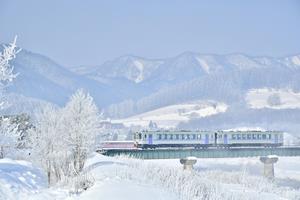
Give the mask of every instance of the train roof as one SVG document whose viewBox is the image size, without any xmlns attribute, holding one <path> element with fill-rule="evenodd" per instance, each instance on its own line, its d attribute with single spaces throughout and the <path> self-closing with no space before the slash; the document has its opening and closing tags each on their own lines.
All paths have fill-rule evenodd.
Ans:
<svg viewBox="0 0 300 200">
<path fill-rule="evenodd" d="M 259 132 L 264 133 L 283 133 L 283 131 L 269 130 L 214 130 L 216 131 L 210 130 L 143 130 L 138 132 L 139 133 L 145 133 L 149 132 L 154 133 L 184 133 L 189 132 L 187 133 L 198 132 L 205 132 L 218 133 L 222 132 L 229 133 L 252 133 L 256 132 L 255 133 Z"/>
</svg>

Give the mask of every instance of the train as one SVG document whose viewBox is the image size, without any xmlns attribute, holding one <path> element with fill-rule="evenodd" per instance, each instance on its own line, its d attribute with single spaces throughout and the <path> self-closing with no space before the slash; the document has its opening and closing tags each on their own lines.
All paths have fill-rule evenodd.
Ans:
<svg viewBox="0 0 300 200">
<path fill-rule="evenodd" d="M 137 148 L 147 149 L 164 148 L 179 148 L 183 147 L 202 148 L 206 148 L 215 147 L 220 148 L 243 147 L 276 147 L 283 146 L 283 139 L 284 134 L 280 131 L 256 131 L 258 130 L 248 131 L 201 131 L 179 130 L 175 131 L 165 130 L 155 130 L 157 131 L 146 130 L 134 133 L 134 141 Z"/>
</svg>

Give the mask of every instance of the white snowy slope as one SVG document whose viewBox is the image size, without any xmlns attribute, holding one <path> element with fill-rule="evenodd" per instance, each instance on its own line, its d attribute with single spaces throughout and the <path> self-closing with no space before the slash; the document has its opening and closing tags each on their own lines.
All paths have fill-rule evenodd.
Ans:
<svg viewBox="0 0 300 200">
<path fill-rule="evenodd" d="M 129 177 L 134 175 L 131 170 L 130 162 L 125 159 L 121 160 L 114 158 L 110 158 L 102 156 L 98 154 L 94 154 L 88 161 L 86 168 L 95 179 L 95 184 L 90 188 L 86 191 L 80 194 L 70 194 L 68 190 L 55 187 L 55 188 L 44 189 L 39 192 L 34 194 L 29 195 L 24 199 L 41 200 L 55 199 L 60 200 L 76 200 L 74 199 L 83 200 L 103 199 L 107 200 L 142 200 L 151 200 L 155 199 L 162 200 L 178 200 L 178 198 L 173 192 L 159 186 L 151 184 L 150 182 L 142 182 L 141 180 Z"/>
<path fill-rule="evenodd" d="M 9 93 L 4 97 L 5 104 L 4 108 L 0 110 L 1 115 L 16 115 L 21 113 L 25 113 L 33 117 L 46 106 L 49 105 L 56 107 L 57 105 L 51 103 L 43 100 L 30 97 L 26 97 L 20 94 L 13 93 Z"/>
<path fill-rule="evenodd" d="M 104 65 L 98 66 L 90 66 L 85 68 L 85 71 L 83 66 L 79 67 L 79 69 L 73 68 L 69 68 L 74 71 L 81 74 L 87 74 L 92 77 L 96 77 L 109 78 L 125 78 L 135 83 L 139 83 L 149 78 L 152 74 L 152 72 L 156 70 L 158 66 L 164 62 L 161 60 L 150 60 L 143 58 L 135 56 L 123 56 L 114 60 L 108 61 L 103 64 Z"/>
<path fill-rule="evenodd" d="M 99 199 L 114 200 L 142 200 L 151 200 L 155 199 L 162 200 L 177 200 L 178 198 L 175 194 L 157 185 L 154 185 L 149 182 L 144 182 L 137 178 L 130 178 L 130 176 L 135 176 L 132 174 L 130 161 L 112 158 L 108 158 L 100 155 L 96 155 L 89 161 L 88 166 L 92 168 L 91 172 L 96 180 L 96 182 L 94 186 L 74 199 L 83 200 Z"/>
<path fill-rule="evenodd" d="M 188 121 L 192 119 L 200 118 L 218 114 L 226 111 L 227 105 L 223 103 L 220 103 L 212 101 L 196 101 L 194 102 L 190 102 L 183 104 L 179 104 L 167 106 L 131 117 L 123 119 L 112 120 L 113 123 L 122 123 L 126 126 L 130 127 L 132 125 L 146 127 L 148 126 L 150 121 L 154 122 L 161 128 L 175 128 L 179 123 Z"/>
<path fill-rule="evenodd" d="M 17 200 L 30 199 L 29 196 L 39 192 L 43 188 L 47 187 L 47 182 L 46 178 L 42 172 L 42 171 L 35 167 L 30 163 L 25 161 L 17 160 L 13 160 L 6 158 L 0 160 L 0 200 Z"/>
<path fill-rule="evenodd" d="M 300 93 L 298 92 L 294 92 L 293 90 L 289 89 L 284 89 L 266 88 L 263 88 L 259 89 L 254 89 L 250 90 L 247 94 L 246 99 L 251 108 L 259 109 L 263 108 L 282 109 L 299 109 L 300 107 Z"/>
</svg>

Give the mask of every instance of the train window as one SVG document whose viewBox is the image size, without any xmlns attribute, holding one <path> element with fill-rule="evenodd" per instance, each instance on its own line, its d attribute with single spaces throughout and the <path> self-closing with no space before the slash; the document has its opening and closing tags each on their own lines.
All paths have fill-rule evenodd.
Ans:
<svg viewBox="0 0 300 200">
<path fill-rule="evenodd" d="M 198 133 L 197 138 L 201 140 L 201 134 L 199 134 Z"/>
<path fill-rule="evenodd" d="M 266 138 L 266 134 L 262 134 L 262 139 L 265 140 Z"/>
<path fill-rule="evenodd" d="M 176 136 L 176 140 L 179 140 L 179 134 L 174 135 Z"/>
<path fill-rule="evenodd" d="M 147 138 L 147 134 L 145 134 L 144 136 L 145 140 Z"/>
<path fill-rule="evenodd" d="M 251 134 L 247 134 L 247 139 L 250 140 L 251 140 Z"/>
<path fill-rule="evenodd" d="M 245 140 L 246 140 L 246 134 L 242 134 L 242 139 Z"/>
<path fill-rule="evenodd" d="M 241 135 L 239 134 L 237 134 L 237 140 L 240 140 L 241 139 Z"/>
<path fill-rule="evenodd" d="M 272 138 L 270 133 L 269 135 L 268 133 L 268 139 L 271 139 Z"/>
<path fill-rule="evenodd" d="M 164 139 L 167 140 L 167 134 L 164 134 Z"/>
<path fill-rule="evenodd" d="M 158 134 L 158 140 L 161 140 L 162 139 L 162 135 L 160 134 Z"/>
<path fill-rule="evenodd" d="M 185 135 L 183 133 L 181 136 L 182 141 L 183 140 L 185 140 Z"/>
<path fill-rule="evenodd" d="M 233 140 L 236 140 L 236 135 L 235 134 L 231 134 L 233 135 L 231 136 Z"/>
<path fill-rule="evenodd" d="M 190 135 L 188 134 L 187 133 L 187 138 L 185 139 L 189 140 L 190 139 Z"/>
<path fill-rule="evenodd" d="M 173 134 L 168 135 L 170 136 L 169 139 L 172 140 L 173 140 Z"/>
<path fill-rule="evenodd" d="M 261 134 L 257 134 L 257 139 L 260 140 L 261 138 Z"/>
<path fill-rule="evenodd" d="M 196 135 L 194 133 L 192 136 L 193 141 L 194 140 L 196 139 Z"/>
<path fill-rule="evenodd" d="M 255 140 L 257 139 L 256 134 L 252 134 L 252 139 Z"/>
</svg>

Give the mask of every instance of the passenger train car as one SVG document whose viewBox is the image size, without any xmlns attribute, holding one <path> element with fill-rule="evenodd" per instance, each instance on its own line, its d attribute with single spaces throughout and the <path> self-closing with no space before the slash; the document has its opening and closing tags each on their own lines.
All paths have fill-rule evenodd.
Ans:
<svg viewBox="0 0 300 200">
<path fill-rule="evenodd" d="M 134 136 L 135 145 L 139 148 L 149 148 L 172 147 L 192 147 L 197 148 L 220 147 L 277 147 L 283 145 L 283 132 L 277 131 L 164 131 L 161 130 L 157 131 L 145 131 L 137 132 Z"/>
</svg>

